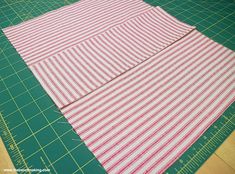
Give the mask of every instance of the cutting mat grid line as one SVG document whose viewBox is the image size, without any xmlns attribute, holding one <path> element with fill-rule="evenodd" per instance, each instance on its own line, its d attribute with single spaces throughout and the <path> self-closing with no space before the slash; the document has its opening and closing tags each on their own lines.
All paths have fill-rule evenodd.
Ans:
<svg viewBox="0 0 235 174">
<path fill-rule="evenodd" d="M 106 173 L 104 169 L 73 130 L 59 111 L 13 47 L 1 30 L 0 35 L 0 72 L 1 76 L 0 83 L 0 96 L 1 100 L 0 107 L 1 112 L 0 127 L 2 130 L 1 134 L 11 156 L 16 168 L 25 168 L 24 161 L 29 168 L 50 169 L 52 173 L 72 173 L 76 174 L 89 173 Z M 146 0 L 146 2 L 155 5 L 160 5 L 167 11 L 182 21 L 192 25 L 196 25 L 199 30 L 209 37 L 229 48 L 235 50 L 234 37 L 235 17 L 234 13 L 235 5 L 232 1 L 228 1 L 222 0 L 214 2 L 185 0 L 187 1 L 174 0 L 170 1 L 164 0 Z M 173 173 L 177 171 L 180 173 L 194 173 L 200 166 L 234 129 L 234 119 L 235 108 L 233 104 L 224 114 L 207 132 L 166 172 Z M 0 3 L 0 27 L 4 28 L 8 26 L 14 25 L 33 18 L 47 12 L 72 3 L 78 0 L 51 0 L 47 1 L 41 0 L 23 0 L 19 1 L 11 0 L 2 0 Z M 6 128 L 5 124 L 9 130 L 6 137 L 3 133 Z M 206 150 L 206 155 L 200 154 Z M 10 135 L 13 140 L 9 140 L 9 133 Z M 19 152 L 14 149 L 19 148 Z M 195 151 L 200 151 L 199 155 Z M 194 165 L 196 161 L 199 165 Z M 20 158 L 21 154 L 23 158 Z"/>
<path fill-rule="evenodd" d="M 44 150 L 41 145 L 39 141 L 36 137 L 35 134 L 37 133 L 33 131 L 31 127 L 30 127 L 28 122 L 26 120 L 25 122 L 24 114 L 23 116 L 22 112 L 18 107 L 18 105 L 15 99 L 12 95 L 10 91 L 9 90 L 8 88 L 8 92 L 11 97 L 13 102 L 16 106 L 18 111 L 19 111 L 19 113 L 22 117 L 24 120 L 26 126 L 30 131 L 32 138 L 34 138 L 38 144 L 40 149 L 41 149 L 43 153 L 46 157 L 50 165 L 51 163 Z M 56 173 L 57 173 L 53 165 L 52 168 Z M 6 83 L 5 85 L 4 81 L 2 81 L 6 88 L 7 88 Z"/>
</svg>

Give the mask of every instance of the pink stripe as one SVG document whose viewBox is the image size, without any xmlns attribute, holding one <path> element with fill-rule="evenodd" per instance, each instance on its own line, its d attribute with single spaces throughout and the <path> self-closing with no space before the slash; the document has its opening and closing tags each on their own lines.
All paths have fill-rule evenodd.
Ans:
<svg viewBox="0 0 235 174">
<path fill-rule="evenodd" d="M 83 45 L 83 49 L 81 49 L 81 52 L 83 52 L 85 56 L 85 52 L 91 55 L 92 56 L 87 56 L 88 59 L 90 59 L 90 62 L 95 65 L 94 68 L 94 70 L 96 66 L 97 68 L 97 69 L 107 76 L 107 77 L 111 79 L 112 77 L 111 73 L 113 72 L 111 70 L 109 75 L 109 73 L 104 70 L 109 68 L 108 67 L 100 61 L 99 60 L 98 55 L 96 58 L 96 55 L 92 54 L 90 50 L 91 48 L 87 45 L 89 48 L 89 49 L 84 45 L 81 44 L 82 47 Z M 96 63 L 96 61 L 100 63 L 101 63 L 102 66 L 106 67 L 104 68 L 103 68 L 99 65 Z M 105 80 L 109 80 L 107 78 L 103 77 Z M 84 52 L 82 51 L 84 48 Z"/>
<path fill-rule="evenodd" d="M 148 47 L 143 43 L 138 39 L 140 38 L 134 37 L 136 38 L 132 38 L 129 32 L 124 26 L 120 26 L 119 30 L 114 29 L 116 33 L 117 32 L 120 36 L 121 37 L 122 37 L 129 41 L 134 47 L 135 45 L 136 50 L 138 50 L 138 53 L 141 54 L 141 58 L 144 59 L 145 59 L 153 54 L 153 53 L 152 49 Z"/>
<path fill-rule="evenodd" d="M 148 44 L 148 47 L 149 45 L 151 49 L 152 47 L 152 49 L 157 47 L 155 47 L 155 44 L 151 43 L 149 42 L 151 41 L 147 40 L 151 38 L 146 38 L 140 35 L 141 34 L 137 32 L 136 29 L 134 29 L 127 25 L 123 24 L 125 27 L 126 28 L 129 30 L 129 33 L 133 33 L 134 37 L 135 35 L 142 40 L 144 40 L 144 42 Z M 159 39 L 158 42 L 160 42 Z M 158 44 L 157 46 L 159 46 Z"/>
<path fill-rule="evenodd" d="M 104 43 L 106 43 L 107 47 L 108 45 L 113 47 L 111 47 L 111 48 L 113 52 L 119 55 L 120 57 L 120 59 L 119 59 L 123 64 L 129 68 L 131 68 L 131 67 L 135 65 L 129 62 L 131 61 L 127 60 L 125 61 L 123 56 L 119 53 L 118 53 L 117 49 L 118 50 L 121 52 L 121 48 L 120 50 L 115 43 L 116 42 L 111 42 L 110 39 L 111 38 L 109 38 L 105 35 L 103 35 L 98 38 Z M 129 64 L 131 65 L 128 65 Z"/>
<path fill-rule="evenodd" d="M 86 48 L 82 45 L 81 44 L 79 48 L 79 46 L 75 47 L 81 52 L 82 56 L 85 56 L 83 60 L 85 61 L 88 66 L 92 69 L 93 72 L 94 70 L 95 74 L 96 74 L 105 81 L 106 81 L 106 78 L 95 68 L 93 67 L 97 67 L 99 68 L 95 62 L 88 56 L 87 56 L 86 52 L 87 52 Z M 104 70 L 101 69 L 102 73 L 107 75 L 104 71 Z"/>
<path fill-rule="evenodd" d="M 85 58 L 82 58 L 84 57 L 77 52 L 77 48 L 80 52 L 82 50 L 78 47 L 76 47 L 76 49 L 72 48 L 73 51 L 81 58 L 84 63 L 85 61 L 86 66 L 91 67 L 89 63 L 87 62 Z M 102 84 L 102 82 L 94 75 L 93 74 L 95 73 L 93 73 L 84 66 L 83 65 L 84 68 L 92 77 L 93 78 L 92 80 L 93 82 L 93 79 L 95 80 L 100 84 Z M 96 73 L 99 75 L 101 74 Z"/>
<path fill-rule="evenodd" d="M 44 63 L 44 65 L 48 70 L 50 73 L 50 74 L 46 71 L 44 71 L 47 76 L 53 84 L 54 87 L 55 85 L 56 91 L 57 92 L 58 92 L 63 96 L 63 100 L 64 99 L 69 103 L 71 102 L 68 97 L 70 97 L 66 95 L 64 91 L 61 90 L 59 86 L 64 86 L 64 85 L 58 78 L 54 72 L 50 70 L 50 68 L 47 63 Z M 53 80 L 51 76 L 52 74 L 60 84 L 59 85 L 58 87 L 57 83 L 54 82 L 54 78 Z M 43 69 L 41 64 L 38 65 L 42 67 L 40 68 Z M 66 88 L 65 86 L 66 91 L 68 91 Z"/>
<path fill-rule="evenodd" d="M 82 85 L 79 84 L 79 82 L 84 84 L 88 89 L 89 87 L 89 90 L 92 90 L 90 86 L 81 78 L 79 74 L 77 74 L 77 72 L 73 70 L 71 66 L 67 63 L 60 54 L 58 54 L 59 60 L 58 59 L 58 64 L 62 67 L 63 67 L 64 70 L 69 77 L 70 75 L 70 77 L 79 88 L 81 88 L 86 94 L 87 92 Z M 76 80 L 78 79 L 76 79 L 71 75 L 70 74 L 67 69 L 68 68 L 64 67 L 64 65 L 68 67 L 72 72 L 72 73 L 78 77 L 79 81 Z M 73 65 L 77 68 L 77 71 L 78 69 L 80 73 L 81 71 L 79 67 L 76 67 L 76 65 Z M 64 55 L 69 59 L 69 58 L 65 53 Z M 63 64 L 60 63 L 61 60 Z"/>
<path fill-rule="evenodd" d="M 115 42 L 115 44 L 119 46 L 120 48 L 120 52 L 121 50 L 124 55 L 125 53 L 125 57 L 128 58 L 129 58 L 128 63 L 132 64 L 132 66 L 135 66 L 138 62 L 134 59 L 135 57 L 134 53 L 131 52 L 128 48 L 129 48 L 125 43 L 121 42 L 120 41 L 118 37 L 110 30 L 107 32 L 107 36 Z M 108 39 L 107 37 L 106 39 Z"/>
<path fill-rule="evenodd" d="M 113 55 L 109 57 L 111 58 L 109 59 L 113 59 L 113 60 L 118 66 L 119 67 L 124 70 L 127 69 L 123 66 L 129 67 L 128 66 L 121 58 L 121 55 L 117 52 L 111 47 L 109 46 L 111 45 L 107 45 L 101 37 L 96 37 L 98 38 L 93 38 L 95 42 L 96 43 L 103 48 L 99 50 L 108 57 L 110 56 L 104 52 L 105 49 L 110 55 Z M 121 64 L 119 63 L 120 61 L 121 63 Z M 117 54 L 118 56 L 115 55 Z"/>
<path fill-rule="evenodd" d="M 122 42 L 124 46 L 125 45 L 129 48 L 128 51 L 133 53 L 134 57 L 134 61 L 142 62 L 144 57 L 145 57 L 143 53 L 144 53 L 143 51 L 138 48 L 136 48 L 134 44 L 132 44 L 133 41 L 132 40 L 136 39 L 136 37 L 132 38 L 127 38 L 122 36 L 124 35 L 120 34 L 119 30 L 121 30 L 121 25 L 118 29 L 118 30 L 114 28 L 111 31 L 112 34 L 117 37 L 120 41 L 121 44 Z"/>
<path fill-rule="evenodd" d="M 106 64 L 107 62 L 107 67 L 103 62 L 102 65 L 105 66 L 111 73 L 112 71 L 112 74 L 117 76 L 118 74 L 114 72 L 110 67 L 109 69 L 109 66 L 116 70 L 117 71 L 119 72 L 117 73 L 121 73 L 121 71 L 117 68 L 119 68 L 116 62 L 112 57 L 114 57 L 114 55 L 111 53 L 109 53 L 113 55 L 108 56 L 102 49 L 99 49 L 98 45 L 97 47 L 97 42 L 95 45 L 95 42 L 91 40 L 90 41 L 89 45 L 90 49 L 94 52 L 94 55 L 98 55 L 98 57 L 102 57 L 105 62 Z M 98 53 L 97 49 L 98 50 L 108 58 L 104 58 L 100 53 Z"/>
<path fill-rule="evenodd" d="M 82 96 L 82 94 L 78 91 L 74 85 L 75 84 L 70 83 L 66 78 L 63 73 L 63 72 L 60 71 L 58 67 L 58 65 L 57 65 L 52 61 L 50 60 L 52 59 L 48 59 L 48 60 L 53 67 L 55 67 L 56 70 L 59 76 L 62 76 L 63 79 L 65 79 L 66 83 L 71 86 L 76 93 L 80 96 Z M 66 68 L 63 67 L 59 62 L 58 60 L 57 62 L 62 69 L 64 69 L 65 73 L 66 72 Z M 70 94 L 71 94 L 73 98 L 77 98 L 75 96 L 70 93 L 72 92 L 68 90 Z M 70 76 L 68 77 L 73 79 L 73 77 L 69 75 Z"/>
<path fill-rule="evenodd" d="M 92 81 L 94 80 L 92 80 L 82 71 L 80 67 L 75 64 L 77 63 L 74 63 L 75 61 L 78 62 L 81 67 L 90 74 L 92 75 L 92 73 L 88 70 L 87 69 L 85 66 L 84 67 L 82 63 L 79 63 L 81 62 L 77 59 L 75 60 L 71 59 L 70 59 L 74 66 L 78 71 L 83 76 L 93 85 L 97 88 L 98 86 L 97 84 Z M 69 50 L 67 50 L 70 55 L 73 56 L 74 59 L 75 59 L 76 56 Z M 68 55 L 64 52 L 63 54 L 69 59 Z M 71 49 L 75 52 L 76 52 L 75 49 Z M 74 73 L 74 74 L 78 76 L 77 73 Z M 85 83 L 88 87 L 90 85 L 88 85 Z M 80 81 L 80 80 L 81 79 L 77 80 Z"/>
</svg>

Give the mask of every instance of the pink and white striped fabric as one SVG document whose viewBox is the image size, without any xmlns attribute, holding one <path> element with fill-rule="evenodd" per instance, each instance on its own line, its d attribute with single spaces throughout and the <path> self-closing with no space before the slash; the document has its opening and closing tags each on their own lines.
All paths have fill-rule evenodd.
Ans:
<svg viewBox="0 0 235 174">
<path fill-rule="evenodd" d="M 85 0 L 62 8 L 16 26 L 5 28 L 4 32 L 36 77 L 82 139 L 109 173 L 162 173 L 216 120 L 235 99 L 235 56 L 232 51 L 214 42 L 196 31 L 193 27 L 183 23 L 168 14 L 159 7 L 154 8 L 139 0 Z"/>
<path fill-rule="evenodd" d="M 62 24 L 66 26 L 63 32 L 63 28 L 59 31 L 60 25 L 56 26 L 50 27 L 49 23 L 42 21 L 47 21 L 51 22 L 55 16 L 51 17 L 51 13 L 40 18 L 12 27 L 5 29 L 4 32 L 19 52 L 43 87 L 60 109 L 74 102 L 110 81 L 123 73 L 139 64 L 178 40 L 195 28 L 194 27 L 184 24 L 168 14 L 160 7 L 152 8 L 144 3 L 137 1 L 120 1 L 119 5 L 115 4 L 116 1 L 107 1 L 106 5 L 98 3 L 101 7 L 94 6 L 92 11 L 97 11 L 102 10 L 101 14 L 97 13 L 88 14 L 86 10 L 82 11 L 87 6 L 91 5 L 91 1 L 83 1 L 67 8 L 62 8 L 59 12 L 55 11 L 57 15 L 61 15 L 62 11 L 75 9 L 76 13 L 72 15 L 78 16 L 76 25 L 76 22 L 70 24 L 70 20 Z M 103 14 L 107 12 L 117 16 L 109 20 L 109 16 Z M 81 25 L 80 18 L 85 18 L 85 24 Z M 96 15 L 98 21 L 91 22 Z M 55 36 L 51 34 L 52 30 L 55 31 Z M 92 28 L 89 23 L 97 26 Z M 99 29 L 100 25 L 102 25 L 102 29 Z M 116 10 L 120 7 L 122 10 Z M 49 27 L 49 31 L 45 30 Z M 58 34 L 62 31 L 62 35 Z"/>
<path fill-rule="evenodd" d="M 87 96 L 62 109 L 63 113 L 73 127 L 108 172 L 116 174 L 119 173 L 162 173 L 184 152 L 195 142 L 198 138 L 225 110 L 235 99 L 235 54 L 230 50 L 218 44 L 194 30 L 185 37 L 136 67 L 118 77 Z"/>
<path fill-rule="evenodd" d="M 63 50 L 79 43 L 97 34 L 107 30 L 109 28 L 136 16 L 152 8 L 150 5 L 138 0 L 128 0 L 130 1 L 122 0 L 82 0 L 78 2 L 61 8 L 15 26 L 13 26 L 3 29 L 5 34 L 28 65 L 32 65 L 39 61 L 47 58 Z"/>
</svg>

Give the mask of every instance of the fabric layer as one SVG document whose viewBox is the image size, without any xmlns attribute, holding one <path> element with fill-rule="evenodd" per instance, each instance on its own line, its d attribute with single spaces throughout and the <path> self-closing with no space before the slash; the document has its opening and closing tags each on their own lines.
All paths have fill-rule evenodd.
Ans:
<svg viewBox="0 0 235 174">
<path fill-rule="evenodd" d="M 107 12 L 117 17 L 109 21 L 109 17 L 105 15 L 105 10 L 100 14 L 95 14 L 100 21 L 96 23 L 96 19 L 92 20 L 93 16 L 81 10 L 90 5 L 90 1 L 81 2 L 74 5 L 75 14 L 69 7 L 51 13 L 34 20 L 24 23 L 18 26 L 8 28 L 4 30 L 5 33 L 19 52 L 43 87 L 60 109 L 74 102 L 100 87 L 113 79 L 151 57 L 178 40 L 195 28 L 179 21 L 165 12 L 164 10 L 159 7 L 153 8 L 142 2 L 136 1 L 125 2 L 121 0 L 118 7 L 115 4 L 108 1 L 105 7 L 93 7 L 93 11 L 102 10 L 108 8 Z M 72 11 L 68 14 L 78 16 L 77 20 L 78 24 L 70 24 L 71 21 L 63 22 L 67 30 L 76 28 L 76 33 L 63 31 L 63 26 L 62 29 L 63 37 L 55 31 L 56 37 L 61 38 L 66 37 L 66 43 L 62 38 L 61 42 L 53 38 L 53 35 L 48 34 L 51 26 L 53 30 L 61 25 L 52 27 L 53 24 L 44 25 L 43 21 L 52 20 L 64 11 L 67 12 L 68 8 Z M 120 6 L 132 11 L 130 12 L 117 10 Z M 79 22 L 80 18 L 85 18 L 87 23 L 81 25 Z M 28 35 L 29 39 L 29 45 L 24 46 L 23 42 L 28 40 L 24 38 Z M 92 24 L 97 26 L 91 29 L 88 22 L 93 20 Z M 37 34 L 45 31 L 48 27 L 49 29 L 45 34 L 39 35 Z M 25 55 L 23 52 L 28 50 L 33 53 Z M 32 36 L 28 30 L 34 32 L 34 28 L 36 32 Z M 101 26 L 102 24 L 102 30 L 95 30 Z M 50 44 L 51 38 L 55 44 Z M 65 48 L 60 44 L 66 44 Z M 62 23 L 61 18 L 57 19 Z M 78 12 L 77 8 L 82 11 Z M 71 43 L 67 45 L 67 41 Z M 105 22 L 103 20 L 108 18 Z M 111 10 L 115 7 L 114 11 Z"/>
<path fill-rule="evenodd" d="M 143 2 L 136 0 L 125 1 L 125 0 L 84 0 L 45 14 L 34 19 L 27 21 L 15 26 L 8 27 L 2 30 L 28 65 L 32 65 L 57 53 L 97 34 L 107 30 L 107 29 L 145 12 L 146 10 L 154 8 Z"/>
<path fill-rule="evenodd" d="M 192 30 L 193 28 L 172 18 L 164 11 L 160 7 L 152 9 L 134 18 L 112 28 L 108 30 L 59 53 L 35 64 L 30 67 L 33 72 L 44 88 L 50 95 L 60 109 L 61 108 L 77 100 L 105 84 L 126 71 L 136 66 L 140 63 L 144 61 L 179 39 Z"/>
<path fill-rule="evenodd" d="M 62 109 L 63 113 L 78 134 L 109 173 L 161 173 L 165 170 L 184 152 L 195 142 L 198 138 L 225 110 L 235 99 L 235 68 L 235 54 L 230 50 L 214 42 L 196 31 L 192 31 L 191 33 L 146 61 L 122 75 L 118 77 L 82 99 Z"/>
</svg>

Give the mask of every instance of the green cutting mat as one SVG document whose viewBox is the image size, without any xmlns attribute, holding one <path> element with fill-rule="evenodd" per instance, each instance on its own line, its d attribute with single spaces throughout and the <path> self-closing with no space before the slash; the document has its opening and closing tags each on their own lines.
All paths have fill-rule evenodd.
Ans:
<svg viewBox="0 0 235 174">
<path fill-rule="evenodd" d="M 0 110 L 0 121 L 1 135 L 16 168 L 21 169 L 29 168 L 36 169 L 50 169 L 51 173 L 62 173 L 60 174 L 81 173 L 105 173 L 105 171 L 99 163 L 72 129 L 30 71 L 2 32 L 0 31 Z M 160 5 L 167 11 L 182 21 L 194 25 L 207 36 L 235 51 L 235 3 L 231 1 L 220 0 L 215 2 L 211 1 L 192 1 L 184 0 L 171 1 L 161 0 L 157 1 L 149 0 L 145 1 L 153 5 Z M 177 170 L 180 173 L 194 173 L 200 166 L 215 150 L 234 129 L 235 119 L 235 104 L 233 104 L 201 138 L 166 172 L 175 174 Z M 61 0 L 0 0 L 0 27 L 4 28 L 11 25 L 14 25 L 76 1 L 72 0 L 67 1 Z"/>
</svg>

